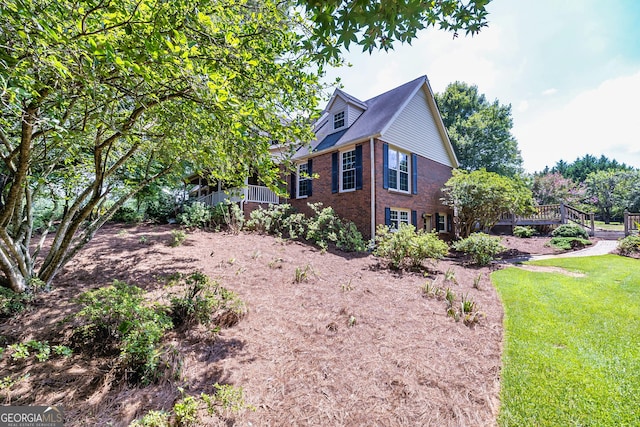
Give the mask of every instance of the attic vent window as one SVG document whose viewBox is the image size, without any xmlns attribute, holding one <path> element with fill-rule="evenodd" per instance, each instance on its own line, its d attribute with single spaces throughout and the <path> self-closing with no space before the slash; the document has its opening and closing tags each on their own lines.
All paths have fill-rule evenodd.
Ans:
<svg viewBox="0 0 640 427">
<path fill-rule="evenodd" d="M 334 129 L 338 129 L 344 127 L 345 123 L 345 113 L 346 112 L 342 111 L 341 112 L 334 114 Z"/>
</svg>

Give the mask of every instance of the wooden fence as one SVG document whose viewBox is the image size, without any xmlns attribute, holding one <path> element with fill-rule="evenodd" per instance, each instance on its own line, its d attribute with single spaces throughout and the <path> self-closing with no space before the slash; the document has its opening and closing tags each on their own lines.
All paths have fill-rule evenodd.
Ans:
<svg viewBox="0 0 640 427">
<path fill-rule="evenodd" d="M 640 213 L 632 213 L 625 211 L 624 214 L 624 228 L 625 236 L 629 236 L 631 234 L 638 234 L 638 226 L 640 223 Z"/>
</svg>

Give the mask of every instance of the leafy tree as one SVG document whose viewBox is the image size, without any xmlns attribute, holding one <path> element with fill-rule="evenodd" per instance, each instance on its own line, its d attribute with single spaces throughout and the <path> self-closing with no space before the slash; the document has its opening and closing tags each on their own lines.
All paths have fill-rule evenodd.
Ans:
<svg viewBox="0 0 640 427">
<path fill-rule="evenodd" d="M 522 173 L 522 158 L 515 138 L 511 133 L 512 126 L 511 105 L 501 105 L 497 99 L 492 103 L 487 101 L 485 95 L 478 92 L 477 85 L 470 86 L 463 82 L 456 82 L 449 85 L 443 94 L 436 94 L 436 100 L 460 164 L 461 168 L 470 171 L 483 169 L 503 175 L 513 177 Z"/>
<path fill-rule="evenodd" d="M 455 38 L 461 30 L 472 35 L 477 33 L 487 25 L 486 19 L 487 15 L 486 6 L 491 0 L 446 0 L 426 2 L 422 0 L 405 0 L 400 3 L 396 0 L 354 1 L 332 0 L 298 0 L 297 4 L 305 8 L 308 18 L 312 23 L 313 36 L 307 42 L 308 46 L 318 51 L 322 56 L 338 60 L 341 45 L 348 49 L 352 42 L 362 46 L 364 51 L 371 51 L 376 48 L 393 49 L 393 41 L 409 42 L 416 37 L 418 31 L 427 27 L 438 25 L 441 30 L 452 31 Z"/>
<path fill-rule="evenodd" d="M 212 178 L 240 184 L 249 173 L 256 172 L 264 183 L 276 190 L 281 176 L 279 166 L 274 164 L 269 151 L 273 141 L 307 141 L 312 138 L 310 124 L 321 88 L 317 81 L 327 61 L 339 62 L 339 47 L 354 41 L 370 50 L 375 47 L 390 48 L 393 40 L 409 41 L 422 26 L 439 24 L 442 29 L 475 33 L 486 24 L 486 0 L 464 1 L 452 0 L 425 4 L 412 0 L 398 4 L 389 0 L 373 2 L 245 0 L 143 0 L 81 1 L 5 0 L 0 11 L 0 154 L 2 161 L 0 172 L 0 284 L 18 292 L 27 291 L 35 277 L 50 286 L 57 272 L 90 240 L 99 227 L 130 199 L 156 180 L 199 170 L 211 170 Z M 32 242 L 34 207 L 42 199 L 51 200 L 50 214 L 39 242 Z M 35 266 L 48 233 L 54 234 L 37 272 Z"/>
<path fill-rule="evenodd" d="M 550 169 L 547 167 L 542 173 L 558 173 L 567 178 L 569 178 L 578 183 L 584 182 L 589 174 L 593 172 L 611 170 L 616 170 L 631 171 L 633 168 L 614 159 L 610 159 L 603 155 L 598 158 L 592 155 L 587 154 L 571 163 L 568 163 L 562 160 L 558 161 L 555 166 Z"/>
<path fill-rule="evenodd" d="M 639 181 L 637 173 L 620 170 L 600 170 L 602 171 L 591 172 L 586 178 L 585 182 L 586 192 L 590 199 L 589 201 L 596 207 L 603 221 L 607 224 L 614 218 L 620 218 L 625 208 L 629 206 L 637 196 Z"/>
<path fill-rule="evenodd" d="M 496 173 L 482 169 L 474 171 L 454 170 L 453 175 L 445 184 L 443 190 L 444 196 L 443 201 L 446 205 L 450 206 L 457 212 L 459 232 L 462 237 L 468 237 L 478 225 L 481 230 L 488 230 L 495 225 L 503 214 L 510 213 L 522 215 L 533 212 L 533 202 L 532 193 L 521 180 L 502 176 Z"/>
<path fill-rule="evenodd" d="M 269 148 L 273 140 L 286 141 L 308 140 L 311 134 L 307 124 L 314 111 L 318 92 L 318 76 L 308 71 L 313 62 L 300 45 L 301 36 L 296 32 L 294 13 L 285 14 L 277 2 L 199 1 L 162 2 L 158 0 L 97 2 L 28 2 L 10 0 L 3 4 L 0 26 L 2 102 L 0 126 L 4 202 L 0 211 L 0 268 L 9 287 L 16 291 L 24 291 L 35 274 L 34 267 L 43 239 L 35 250 L 31 249 L 33 200 L 50 197 L 64 206 L 52 243 L 36 275 L 49 285 L 57 272 L 89 241 L 97 229 L 123 204 L 150 183 L 171 173 L 180 175 L 188 167 L 197 169 L 205 164 L 219 175 L 240 181 L 250 168 L 256 169 L 270 185 L 279 179 L 277 168 L 271 162 Z"/>
<path fill-rule="evenodd" d="M 560 173 L 548 173 L 544 174 L 538 174 L 533 177 L 532 191 L 535 199 L 538 204 L 556 204 L 563 203 L 574 204 L 582 200 L 584 189 L 568 178 L 564 178 Z"/>
</svg>

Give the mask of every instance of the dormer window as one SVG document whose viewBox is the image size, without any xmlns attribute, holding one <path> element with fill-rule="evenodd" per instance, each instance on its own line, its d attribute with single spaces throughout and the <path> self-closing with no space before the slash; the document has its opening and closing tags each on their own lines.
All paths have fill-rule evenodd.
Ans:
<svg viewBox="0 0 640 427">
<path fill-rule="evenodd" d="M 346 112 L 342 111 L 337 113 L 333 116 L 334 129 L 338 129 L 344 127 L 345 125 L 345 113 Z"/>
</svg>

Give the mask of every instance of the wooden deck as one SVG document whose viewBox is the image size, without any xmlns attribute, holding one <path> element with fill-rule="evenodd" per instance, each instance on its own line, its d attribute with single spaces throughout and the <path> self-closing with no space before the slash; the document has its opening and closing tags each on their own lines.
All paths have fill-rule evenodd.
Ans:
<svg viewBox="0 0 640 427">
<path fill-rule="evenodd" d="M 528 216 L 521 216 L 510 214 L 505 214 L 496 225 L 501 226 L 528 226 L 557 225 L 564 224 L 571 222 L 578 224 L 587 230 L 592 237 L 595 233 L 594 214 L 584 212 L 568 205 L 562 204 L 553 204 L 549 205 L 541 205 L 537 206 L 537 212 Z"/>
</svg>

